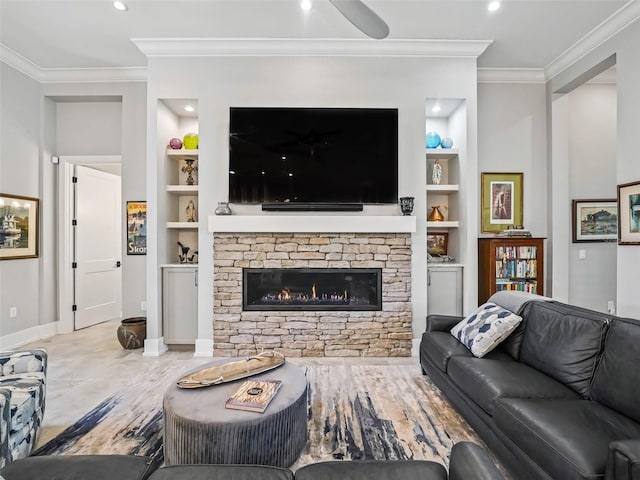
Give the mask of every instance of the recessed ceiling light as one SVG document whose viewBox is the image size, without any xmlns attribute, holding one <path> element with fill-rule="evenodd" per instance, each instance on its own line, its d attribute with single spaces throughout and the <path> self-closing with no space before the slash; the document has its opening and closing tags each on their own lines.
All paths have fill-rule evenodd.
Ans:
<svg viewBox="0 0 640 480">
<path fill-rule="evenodd" d="M 114 1 L 113 4 L 114 8 L 115 8 L 120 11 L 126 11 L 128 10 L 128 6 L 124 3 L 120 1 Z"/>
<path fill-rule="evenodd" d="M 307 11 L 311 9 L 312 8 L 312 4 L 311 0 L 301 0 L 300 5 L 303 10 Z"/>
<path fill-rule="evenodd" d="M 499 9 L 500 7 L 500 2 L 498 1 L 492 1 L 488 6 L 488 10 L 491 12 L 493 12 Z"/>
<path fill-rule="evenodd" d="M 190 112 L 194 112 L 195 110 L 193 106 L 189 105 L 188 105 L 184 107 L 185 111 Z"/>
<path fill-rule="evenodd" d="M 435 105 L 432 109 L 433 114 L 434 113 L 437 113 L 441 111 L 441 107 L 439 105 Z"/>
</svg>

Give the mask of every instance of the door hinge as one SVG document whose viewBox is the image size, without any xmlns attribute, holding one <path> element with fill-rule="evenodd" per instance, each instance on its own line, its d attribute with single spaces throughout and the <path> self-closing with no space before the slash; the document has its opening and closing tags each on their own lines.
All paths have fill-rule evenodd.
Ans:
<svg viewBox="0 0 640 480">
<path fill-rule="evenodd" d="M 75 183 L 73 184 L 77 183 L 78 179 L 78 177 L 74 176 L 72 178 L 72 183 Z"/>
<path fill-rule="evenodd" d="M 77 311 L 77 305 L 73 304 L 75 305 L 72 305 L 72 311 L 75 312 Z"/>
<path fill-rule="evenodd" d="M 77 226 L 77 221 L 78 220 L 74 219 L 72 221 L 72 226 Z"/>
<path fill-rule="evenodd" d="M 77 268 L 77 262 L 72 262 L 72 267 L 73 269 Z"/>
</svg>

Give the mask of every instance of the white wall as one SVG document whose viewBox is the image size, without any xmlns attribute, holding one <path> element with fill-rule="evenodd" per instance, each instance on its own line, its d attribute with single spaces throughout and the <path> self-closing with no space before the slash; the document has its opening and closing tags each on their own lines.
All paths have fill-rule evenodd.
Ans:
<svg viewBox="0 0 640 480">
<path fill-rule="evenodd" d="M 41 112 L 39 84 L 6 64 L 2 63 L 0 70 L 0 157 L 0 193 L 12 194 L 40 198 L 40 207 L 46 206 L 40 197 L 40 116 Z M 55 310 L 41 309 L 46 316 L 42 318 L 40 305 L 41 297 L 43 286 L 40 281 L 40 268 L 45 260 L 42 254 L 39 258 L 6 260 L 0 262 L 0 347 L 7 348 L 22 340 L 16 332 L 27 330 L 37 335 L 39 325 L 55 320 Z M 9 310 L 12 306 L 17 308 L 17 317 L 9 319 Z M 39 239 L 40 252 L 48 240 L 41 235 Z"/>
<path fill-rule="evenodd" d="M 584 73 L 614 55 L 616 59 L 617 83 L 617 122 L 616 163 L 615 168 L 617 185 L 640 180 L 640 163 L 637 156 L 638 122 L 638 114 L 640 110 L 640 57 L 637 53 L 637 47 L 640 43 L 640 22 L 636 21 L 624 30 L 604 42 L 587 55 L 548 82 L 548 97 L 552 98 L 555 92 L 561 91 Z M 638 317 L 640 309 L 640 297 L 637 292 L 637 273 L 640 268 L 640 246 L 632 245 L 617 245 L 617 270 L 616 274 L 617 294 L 617 313 L 622 316 Z"/>
<path fill-rule="evenodd" d="M 616 135 L 617 131 L 616 110 L 616 84 L 585 84 L 568 93 L 569 163 L 570 195 L 572 199 L 616 199 Z M 569 252 L 569 303 L 604 312 L 607 312 L 607 301 L 616 299 L 616 243 L 572 243 Z M 579 259 L 579 250 L 584 250 L 586 257 L 583 261 Z M 567 225 L 567 230 L 571 230 L 571 225 Z"/>
<path fill-rule="evenodd" d="M 424 329 L 426 313 L 426 201 L 424 191 L 426 180 L 426 164 L 424 150 L 425 98 L 462 98 L 467 100 L 468 175 L 475 176 L 476 154 L 476 59 L 456 59 L 333 57 L 273 57 L 149 58 L 149 105 L 163 98 L 198 98 L 200 143 L 199 166 L 200 190 L 199 199 L 201 220 L 212 214 L 218 201 L 226 201 L 228 194 L 228 139 L 230 106 L 308 106 L 387 107 L 399 109 L 399 192 L 416 197 L 414 213 L 419 219 L 419 228 L 413 239 L 414 261 L 413 265 L 414 335 L 418 336 Z M 212 239 L 205 226 L 199 232 L 199 293 L 199 318 L 211 324 L 213 283 Z M 156 162 L 156 130 L 150 127 L 148 143 L 150 162 Z M 397 214 L 398 206 L 382 208 L 382 212 Z M 156 181 L 153 163 L 148 172 L 150 182 Z M 157 288 L 150 284 L 149 295 L 157 294 Z M 247 212 L 238 206 L 232 206 L 235 212 Z M 149 272 L 148 281 L 158 277 Z M 375 211 L 369 208 L 365 214 Z"/>
<path fill-rule="evenodd" d="M 57 149 L 58 155 L 121 155 L 123 122 L 122 117 L 122 101 L 97 102 L 67 102 L 61 101 L 57 102 Z"/>
</svg>

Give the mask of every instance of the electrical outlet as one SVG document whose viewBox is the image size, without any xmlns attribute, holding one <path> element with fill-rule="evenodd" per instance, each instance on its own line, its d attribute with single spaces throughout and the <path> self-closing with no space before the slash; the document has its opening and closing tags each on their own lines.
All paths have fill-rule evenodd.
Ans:
<svg viewBox="0 0 640 480">
<path fill-rule="evenodd" d="M 615 306 L 615 302 L 613 300 L 609 300 L 608 303 L 607 309 L 609 314 L 615 314 L 615 310 L 616 310 Z"/>
<path fill-rule="evenodd" d="M 145 301 L 141 301 L 141 305 L 140 308 L 142 311 L 146 311 L 147 309 L 147 302 Z"/>
<path fill-rule="evenodd" d="M 578 257 L 581 261 L 582 260 L 586 259 L 586 250 L 582 249 L 580 249 L 578 253 Z"/>
<path fill-rule="evenodd" d="M 11 318 L 16 318 L 17 316 L 17 307 L 10 307 L 9 312 L 10 319 Z"/>
</svg>

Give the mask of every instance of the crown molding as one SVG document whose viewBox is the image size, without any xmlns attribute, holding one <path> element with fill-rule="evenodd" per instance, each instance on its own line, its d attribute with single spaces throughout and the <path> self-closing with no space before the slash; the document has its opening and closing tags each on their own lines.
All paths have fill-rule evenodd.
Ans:
<svg viewBox="0 0 640 480">
<path fill-rule="evenodd" d="M 580 39 L 573 45 L 548 65 L 544 69 L 547 80 L 551 79 L 575 63 L 631 24 L 640 18 L 640 2 L 637 0 L 629 0 L 626 4 L 604 21 Z"/>
<path fill-rule="evenodd" d="M 201 38 L 175 38 L 171 39 L 153 38 L 132 38 L 132 42 L 148 57 L 169 57 L 182 56 L 189 57 L 212 56 L 367 56 L 432 57 L 465 57 L 476 58 L 483 53 L 493 40 L 439 40 L 417 39 L 388 39 L 382 40 L 360 39 L 333 39 L 285 38 L 262 39 L 248 38 L 229 39 Z"/>
<path fill-rule="evenodd" d="M 504 68 L 478 68 L 477 79 L 478 83 L 545 83 L 546 79 L 544 70 L 531 68 L 526 69 Z"/>
<path fill-rule="evenodd" d="M 11 49 L 0 43 L 0 61 L 12 67 L 31 78 L 41 83 L 70 83 L 91 82 L 95 83 L 118 82 L 147 81 L 147 67 L 89 68 L 42 68 L 27 59 Z"/>
</svg>

